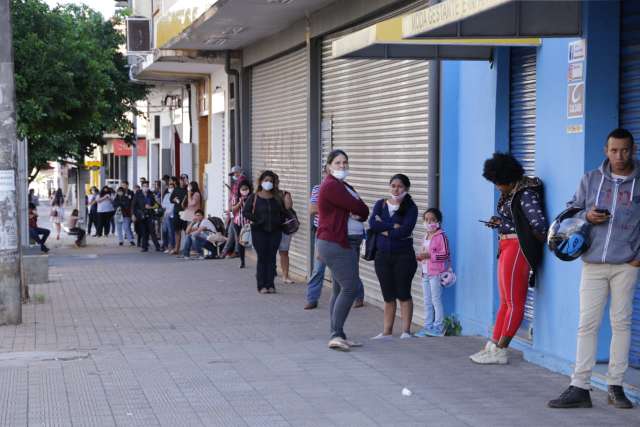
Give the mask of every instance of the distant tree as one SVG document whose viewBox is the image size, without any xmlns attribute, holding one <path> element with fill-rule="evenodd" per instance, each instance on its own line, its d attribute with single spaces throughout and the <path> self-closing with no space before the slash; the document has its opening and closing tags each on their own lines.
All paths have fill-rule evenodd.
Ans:
<svg viewBox="0 0 640 427">
<path fill-rule="evenodd" d="M 34 179 L 40 169 L 47 166 L 48 161 L 81 160 L 103 142 L 103 134 L 112 132 L 123 135 L 127 141 L 133 142 L 130 114 L 137 114 L 135 102 L 145 98 L 149 88 L 130 81 L 126 57 L 122 53 L 124 35 L 115 28 L 121 23 L 122 16 L 105 22 L 100 14 L 85 6 L 67 5 L 51 9 L 40 0 L 12 0 L 13 35 L 18 125 L 18 137 L 27 137 L 29 149 L 30 182 Z"/>
</svg>

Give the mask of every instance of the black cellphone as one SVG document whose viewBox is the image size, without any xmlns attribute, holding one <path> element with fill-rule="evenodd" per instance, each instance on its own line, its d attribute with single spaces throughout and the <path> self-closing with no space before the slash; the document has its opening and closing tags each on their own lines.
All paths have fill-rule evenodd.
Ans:
<svg viewBox="0 0 640 427">
<path fill-rule="evenodd" d="M 500 225 L 494 222 L 482 220 L 477 220 L 480 222 L 485 224 L 495 226 L 497 226 Z"/>
<path fill-rule="evenodd" d="M 596 207 L 595 212 L 602 214 L 606 214 L 608 216 L 612 215 L 611 214 L 609 210 L 605 208 L 597 208 Z"/>
</svg>

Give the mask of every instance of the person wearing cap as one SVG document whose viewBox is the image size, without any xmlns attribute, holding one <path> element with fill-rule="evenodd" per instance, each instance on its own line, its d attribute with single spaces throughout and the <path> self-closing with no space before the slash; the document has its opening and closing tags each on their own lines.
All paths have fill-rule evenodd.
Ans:
<svg viewBox="0 0 640 427">
<path fill-rule="evenodd" d="M 239 209 L 233 209 L 233 207 L 238 205 L 238 196 L 240 186 L 247 181 L 243 168 L 238 165 L 236 165 L 231 168 L 229 175 L 232 181 L 232 184 L 229 188 L 228 208 L 227 215 L 228 218 L 227 233 L 228 240 L 223 249 L 222 257 L 226 257 L 232 253 L 238 254 L 240 249 L 239 240 L 236 235 L 233 218 L 240 214 Z"/>
</svg>

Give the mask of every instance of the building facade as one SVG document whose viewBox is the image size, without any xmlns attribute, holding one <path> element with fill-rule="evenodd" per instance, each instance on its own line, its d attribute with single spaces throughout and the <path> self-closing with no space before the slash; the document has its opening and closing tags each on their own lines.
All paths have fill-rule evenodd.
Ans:
<svg viewBox="0 0 640 427">
<path fill-rule="evenodd" d="M 255 2 L 250 12 L 242 2 L 222 2 L 187 16 L 188 1 L 178 2 L 158 19 L 168 24 L 174 16 L 182 16 L 182 26 L 159 25 L 155 40 L 162 40 L 161 51 L 188 52 L 192 59 L 219 67 L 208 75 L 209 93 L 225 93 L 220 111 L 198 120 L 198 129 L 208 128 L 208 150 L 197 151 L 213 206 L 224 206 L 227 167 L 238 162 L 254 177 L 266 168 L 280 174 L 283 188 L 292 192 L 302 226 L 293 239 L 291 254 L 292 271 L 306 278 L 312 265 L 313 241 L 307 213 L 307 199 L 311 187 L 319 182 L 323 159 L 331 148 L 343 148 L 350 154 L 351 181 L 369 205 L 388 193 L 388 180 L 396 172 L 406 173 L 412 180 L 412 193 L 422 211 L 429 206 L 439 206 L 445 215 L 444 226 L 450 237 L 459 284 L 445 292 L 446 311 L 459 317 L 465 334 L 489 336 L 498 305 L 496 236 L 477 221 L 492 216 L 498 196 L 492 185 L 482 178 L 482 163 L 496 151 L 510 152 L 522 161 L 527 173 L 539 176 L 545 183 L 546 215 L 551 219 L 562 210 L 575 191 L 581 176 L 601 163 L 606 134 L 618 126 L 629 128 L 640 139 L 640 7 L 633 1 L 584 2 L 577 1 L 527 2 L 504 0 L 385 1 L 373 0 L 366 2 L 300 0 L 295 2 Z M 567 374 L 575 358 L 580 262 L 565 263 L 547 253 L 534 288 L 528 293 L 526 319 L 515 343 L 528 360 Z M 635 297 L 630 380 L 637 388 L 640 363 L 640 293 Z M 381 304 L 380 290 L 371 264 L 362 261 L 361 270 L 369 303 Z M 605 315 L 600 334 L 598 360 L 606 362 L 611 332 Z M 416 302 L 415 321 L 421 321 L 421 291 L 417 277 L 413 294 Z M 157 53 L 146 69 L 164 66 Z M 602 375 L 595 373 L 594 383 L 603 384 Z M 419 239 L 424 231 L 418 226 L 414 236 Z"/>
</svg>

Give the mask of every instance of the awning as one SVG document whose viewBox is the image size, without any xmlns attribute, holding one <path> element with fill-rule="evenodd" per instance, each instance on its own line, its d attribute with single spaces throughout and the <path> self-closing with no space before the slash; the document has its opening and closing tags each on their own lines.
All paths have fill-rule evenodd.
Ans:
<svg viewBox="0 0 640 427">
<path fill-rule="evenodd" d="M 442 38 L 425 40 L 417 39 L 402 39 L 402 17 L 396 17 L 365 28 L 335 40 L 332 45 L 332 58 L 408 59 L 447 60 L 488 60 L 492 58 L 492 46 L 539 46 L 542 40 L 538 38 L 524 38 L 498 39 Z"/>
<path fill-rule="evenodd" d="M 445 0 L 434 5 L 403 17 L 402 28 L 403 38 L 441 38 L 446 37 L 483 38 L 572 37 L 581 35 L 581 2 L 577 0 Z"/>
</svg>

